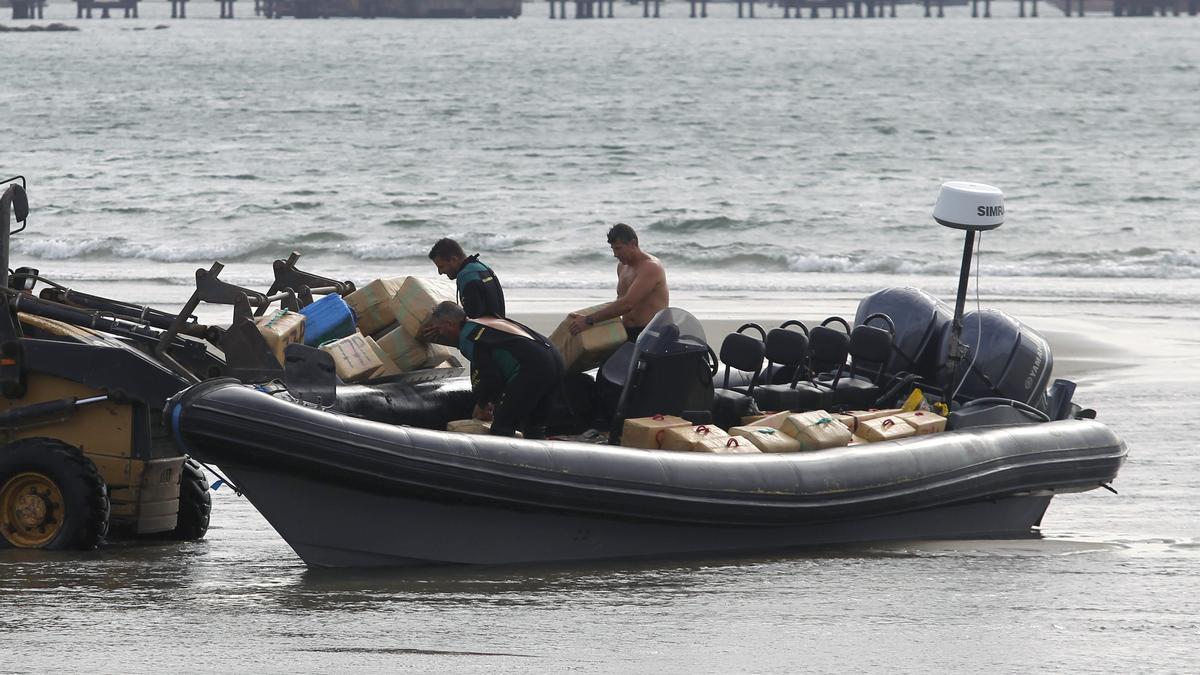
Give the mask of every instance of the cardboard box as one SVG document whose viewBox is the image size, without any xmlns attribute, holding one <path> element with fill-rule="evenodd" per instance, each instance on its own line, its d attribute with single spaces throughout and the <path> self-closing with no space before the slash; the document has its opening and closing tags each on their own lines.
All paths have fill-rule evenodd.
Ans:
<svg viewBox="0 0 1200 675">
<path fill-rule="evenodd" d="M 754 446 L 760 451 L 766 453 L 789 452 L 799 452 L 803 446 L 800 442 L 778 429 L 767 426 L 749 425 L 730 428 L 729 433 L 731 437 L 741 437 Z"/>
<path fill-rule="evenodd" d="M 457 302 L 457 288 L 454 282 L 440 279 L 430 279 L 414 277 L 408 277 L 400 286 L 390 303 L 395 317 L 411 336 L 417 336 L 421 334 L 422 325 L 429 317 L 435 306 L 444 301 Z"/>
<path fill-rule="evenodd" d="M 783 431 L 801 443 L 801 451 L 810 451 L 849 445 L 852 435 L 849 429 L 841 422 L 825 411 L 817 410 L 800 413 L 793 413 L 787 418 L 782 427 Z"/>
<path fill-rule="evenodd" d="M 869 443 L 866 439 L 856 435 L 852 435 L 851 440 L 848 445 L 852 447 Z"/>
<path fill-rule="evenodd" d="M 419 341 L 402 326 L 398 326 L 377 340 L 378 346 L 385 352 L 387 359 L 403 372 L 438 365 L 432 362 L 436 357 L 431 345 Z M 444 360 L 444 356 L 438 363 Z"/>
<path fill-rule="evenodd" d="M 667 429 L 674 427 L 690 427 L 691 423 L 679 417 L 673 416 L 656 415 L 652 417 L 625 419 L 623 426 L 621 439 L 623 447 L 627 447 L 647 449 L 657 449 L 661 447 L 661 434 Z"/>
<path fill-rule="evenodd" d="M 351 293 L 344 298 L 348 305 L 354 310 L 359 331 L 365 335 L 372 335 L 396 320 L 391 307 L 391 301 L 407 277 L 398 275 L 398 277 L 377 279 Z"/>
<path fill-rule="evenodd" d="M 570 316 L 562 321 L 548 339 L 557 348 L 563 357 L 567 374 L 582 372 L 599 365 L 628 339 L 627 333 L 619 318 L 611 319 L 599 322 L 576 335 L 571 335 L 569 330 Z M 606 303 L 579 310 L 575 313 L 588 315 L 608 305 Z"/>
<path fill-rule="evenodd" d="M 784 424 L 788 418 L 795 414 L 789 411 L 783 411 L 763 416 L 751 425 L 758 426 L 769 427 L 778 430 L 782 430 Z"/>
<path fill-rule="evenodd" d="M 916 430 L 901 418 L 894 415 L 862 421 L 858 426 L 857 434 L 869 442 L 876 442 L 907 437 L 916 435 Z"/>
<path fill-rule="evenodd" d="M 305 316 L 296 312 L 285 310 L 276 310 L 256 319 L 256 325 L 282 367 L 284 363 L 284 349 L 289 344 L 303 342 Z"/>
<path fill-rule="evenodd" d="M 850 429 L 852 433 L 856 433 L 860 424 L 865 421 L 898 414 L 902 411 L 899 409 L 874 409 L 872 410 L 858 410 L 835 414 L 834 418 L 840 421 Z"/>
<path fill-rule="evenodd" d="M 373 346 L 374 340 L 356 333 L 346 337 L 330 341 L 320 346 L 322 350 L 330 353 L 334 360 L 338 376 L 345 382 L 352 382 L 364 379 L 370 376 L 383 366 L 383 362 L 375 352 L 377 345 Z"/>
<path fill-rule="evenodd" d="M 726 437 L 706 438 L 698 442 L 692 446 L 692 451 L 719 454 L 739 454 L 758 453 L 762 451 L 746 438 L 727 436 Z"/>
<path fill-rule="evenodd" d="M 455 420 L 448 423 L 446 431 L 451 432 L 481 435 L 490 435 L 491 422 L 474 419 L 467 419 L 465 420 Z M 523 438 L 523 433 L 519 431 L 515 433 L 517 438 Z"/>
<path fill-rule="evenodd" d="M 721 439 L 721 443 L 730 438 L 728 434 L 719 427 L 710 425 L 697 425 L 693 426 L 689 424 L 688 426 L 679 426 L 666 429 L 661 436 L 661 450 L 694 451 L 701 442 L 711 439 Z"/>
<path fill-rule="evenodd" d="M 365 337 L 367 344 L 373 351 L 382 364 L 379 368 L 368 376 L 369 380 L 377 379 L 403 373 L 390 359 L 386 353 L 372 337 Z"/>
<path fill-rule="evenodd" d="M 905 421 L 914 428 L 916 435 L 923 435 L 942 432 L 946 429 L 947 419 L 937 414 L 930 411 L 913 411 L 900 413 L 895 416 Z"/>
</svg>

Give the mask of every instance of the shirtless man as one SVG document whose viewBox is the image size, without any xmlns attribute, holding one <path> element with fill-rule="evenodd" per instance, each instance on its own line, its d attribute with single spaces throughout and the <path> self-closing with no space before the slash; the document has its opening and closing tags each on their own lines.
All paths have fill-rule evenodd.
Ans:
<svg viewBox="0 0 1200 675">
<path fill-rule="evenodd" d="M 608 232 L 607 239 L 618 262 L 617 270 L 618 282 L 616 300 L 588 316 L 575 313 L 569 315 L 571 320 L 570 331 L 575 335 L 597 322 L 619 317 L 626 328 L 629 341 L 634 342 L 655 314 L 669 305 L 669 291 L 664 267 L 658 259 L 640 249 L 636 232 L 627 224 L 617 223 Z"/>
</svg>

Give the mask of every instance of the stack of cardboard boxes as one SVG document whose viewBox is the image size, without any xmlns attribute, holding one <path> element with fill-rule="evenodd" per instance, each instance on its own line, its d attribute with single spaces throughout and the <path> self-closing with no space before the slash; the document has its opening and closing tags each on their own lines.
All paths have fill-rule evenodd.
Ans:
<svg viewBox="0 0 1200 675">
<path fill-rule="evenodd" d="M 798 413 L 782 412 L 746 420 L 747 424 L 731 428 L 728 433 L 716 427 L 694 426 L 681 418 L 663 415 L 625 420 L 621 444 L 626 447 L 711 452 L 805 452 L 945 431 L 946 418 L 927 411 L 906 412 L 895 410 L 856 411 L 834 414 L 821 410 Z"/>
<path fill-rule="evenodd" d="M 457 351 L 441 345 L 431 344 L 419 337 L 434 307 L 444 300 L 456 301 L 456 289 L 452 283 L 438 279 L 425 279 L 414 277 L 395 277 L 375 280 L 344 298 L 355 314 L 358 333 L 323 344 L 319 347 L 333 356 L 339 377 L 346 382 L 364 381 L 424 368 L 436 367 L 455 357 Z M 259 329 L 281 363 L 285 345 L 303 341 L 305 316 L 294 312 L 279 310 L 257 319 Z"/>
<path fill-rule="evenodd" d="M 435 367 L 454 357 L 455 351 L 449 347 L 428 343 L 422 336 L 422 330 L 435 306 L 442 301 L 456 301 L 456 290 L 453 283 L 439 279 L 427 279 L 409 276 L 375 280 L 345 298 L 357 317 L 360 334 L 380 365 L 373 371 L 359 375 L 357 379 L 375 379 L 423 368 Z"/>
</svg>

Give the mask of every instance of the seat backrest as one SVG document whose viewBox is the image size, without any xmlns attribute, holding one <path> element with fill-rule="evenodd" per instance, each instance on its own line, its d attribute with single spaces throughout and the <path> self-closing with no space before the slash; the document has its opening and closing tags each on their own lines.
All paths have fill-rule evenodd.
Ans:
<svg viewBox="0 0 1200 675">
<path fill-rule="evenodd" d="M 827 326 L 822 325 L 811 329 L 809 339 L 812 369 L 814 373 L 838 370 L 844 366 L 849 352 L 850 337 L 847 333 Z"/>
<path fill-rule="evenodd" d="M 725 337 L 722 343 L 719 356 L 720 361 L 725 365 L 725 387 L 728 388 L 729 368 L 735 368 L 755 374 L 755 379 L 751 381 L 749 389 L 753 389 L 756 383 L 757 377 L 762 368 L 765 350 L 765 345 L 761 340 L 741 333 L 731 333 Z"/>
<path fill-rule="evenodd" d="M 765 356 L 769 362 L 789 367 L 796 367 L 802 365 L 807 357 L 809 346 L 809 338 L 802 333 L 781 328 L 775 328 L 768 331 L 765 347 Z"/>
<path fill-rule="evenodd" d="M 855 327 L 850 336 L 849 343 L 849 354 L 852 359 L 851 375 L 864 369 L 871 370 L 876 379 L 881 376 L 892 353 L 893 335 L 885 329 L 873 326 L 860 325 Z"/>
</svg>

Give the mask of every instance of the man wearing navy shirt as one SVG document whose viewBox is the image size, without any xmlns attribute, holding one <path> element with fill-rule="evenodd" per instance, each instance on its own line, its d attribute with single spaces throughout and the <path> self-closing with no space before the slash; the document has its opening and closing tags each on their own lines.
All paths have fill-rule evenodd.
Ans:
<svg viewBox="0 0 1200 675">
<path fill-rule="evenodd" d="M 490 267 L 478 260 L 478 254 L 466 256 L 461 246 L 454 239 L 444 238 L 436 242 L 427 255 L 434 263 L 439 273 L 445 275 L 456 282 L 459 303 L 469 318 L 488 317 L 505 318 L 505 304 L 503 291 L 499 279 Z"/>
</svg>

